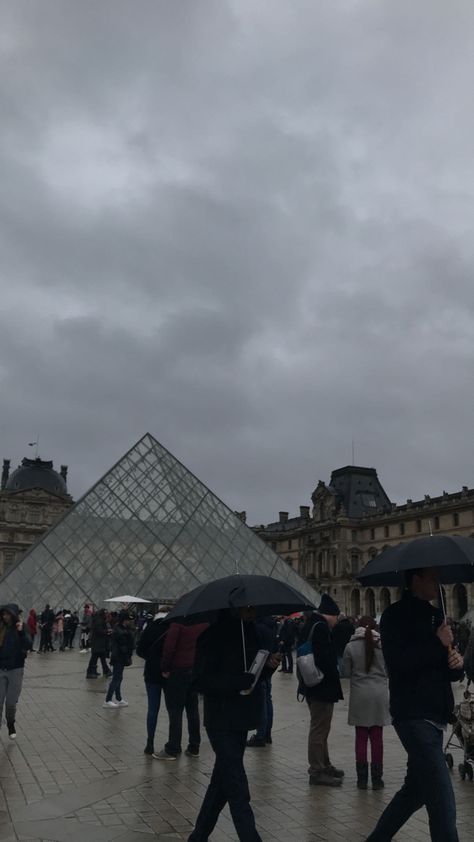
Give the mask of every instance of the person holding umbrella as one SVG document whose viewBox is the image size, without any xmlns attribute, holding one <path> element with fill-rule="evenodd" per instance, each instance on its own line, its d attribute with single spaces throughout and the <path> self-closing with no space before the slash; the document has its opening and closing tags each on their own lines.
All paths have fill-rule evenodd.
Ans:
<svg viewBox="0 0 474 842">
<path fill-rule="evenodd" d="M 366 842 L 388 842 L 423 804 L 428 811 L 431 839 L 435 842 L 458 842 L 456 823 L 456 808 L 452 784 L 443 753 L 443 733 L 453 714 L 454 701 L 451 683 L 463 679 L 463 659 L 452 647 L 453 635 L 441 612 L 430 603 L 438 597 L 439 587 L 436 567 L 424 567 L 405 571 L 406 590 L 401 600 L 393 604 L 383 612 L 380 625 L 382 648 L 389 677 L 390 709 L 395 729 L 408 755 L 407 774 L 403 785 L 386 808 Z"/>
</svg>

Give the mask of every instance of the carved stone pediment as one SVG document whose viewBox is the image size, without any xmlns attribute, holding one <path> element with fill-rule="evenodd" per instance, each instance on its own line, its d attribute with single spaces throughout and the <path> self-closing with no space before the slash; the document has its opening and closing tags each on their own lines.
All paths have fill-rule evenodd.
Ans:
<svg viewBox="0 0 474 842">
<path fill-rule="evenodd" d="M 336 499 L 334 493 L 326 486 L 324 482 L 320 481 L 317 486 L 311 497 L 313 504 L 313 519 L 316 523 L 320 523 L 335 519 L 336 515 Z"/>
</svg>

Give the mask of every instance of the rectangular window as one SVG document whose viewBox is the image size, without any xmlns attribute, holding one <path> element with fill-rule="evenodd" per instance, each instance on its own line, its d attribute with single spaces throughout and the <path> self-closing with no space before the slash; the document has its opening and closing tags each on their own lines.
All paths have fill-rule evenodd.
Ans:
<svg viewBox="0 0 474 842">
<path fill-rule="evenodd" d="M 387 525 L 385 526 L 384 527 L 384 537 L 389 537 L 389 526 Z"/>
<path fill-rule="evenodd" d="M 453 516 L 453 524 L 455 527 L 459 526 L 459 515 L 458 513 L 454 513 Z"/>
<path fill-rule="evenodd" d="M 404 522 L 401 522 L 399 525 L 399 533 L 401 536 L 405 535 L 405 526 Z"/>
<path fill-rule="evenodd" d="M 291 550 L 292 548 L 292 541 L 290 538 L 288 541 L 288 550 Z"/>
<path fill-rule="evenodd" d="M 371 540 L 374 540 L 375 538 L 375 530 L 376 529 L 372 528 L 370 530 L 370 536 Z"/>
<path fill-rule="evenodd" d="M 434 521 L 434 527 L 437 531 L 440 527 L 440 520 L 439 516 L 435 516 Z"/>
<path fill-rule="evenodd" d="M 417 519 L 416 522 L 416 531 L 419 533 L 421 533 L 422 529 L 422 523 L 421 519 Z"/>
</svg>

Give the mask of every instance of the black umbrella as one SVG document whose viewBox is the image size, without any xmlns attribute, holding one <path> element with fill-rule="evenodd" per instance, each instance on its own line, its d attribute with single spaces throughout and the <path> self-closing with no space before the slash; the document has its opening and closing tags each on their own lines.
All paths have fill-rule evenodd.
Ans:
<svg viewBox="0 0 474 842">
<path fill-rule="evenodd" d="M 248 574 L 236 574 L 218 579 L 199 586 L 182 597 L 167 616 L 167 621 L 181 621 L 194 623 L 205 620 L 213 621 L 221 610 L 237 609 L 247 607 L 255 607 L 260 615 L 284 614 L 296 611 L 315 610 L 315 605 L 289 584 L 267 576 Z M 241 621 L 244 671 L 248 670 L 243 623 Z"/>
<path fill-rule="evenodd" d="M 260 615 L 284 614 L 296 611 L 315 610 L 314 604 L 306 597 L 290 585 L 282 581 L 267 576 L 250 574 L 235 574 L 200 585 L 180 598 L 167 617 L 168 620 L 190 620 L 194 622 L 214 619 L 218 611 L 225 609 L 246 607 L 251 606 L 255 607 Z"/>
<path fill-rule="evenodd" d="M 404 584 L 404 572 L 410 569 L 436 567 L 440 583 L 446 584 L 474 582 L 474 538 L 456 536 L 437 535 L 429 536 L 398 544 L 385 550 L 369 562 L 355 577 L 365 586 L 399 586 Z"/>
</svg>

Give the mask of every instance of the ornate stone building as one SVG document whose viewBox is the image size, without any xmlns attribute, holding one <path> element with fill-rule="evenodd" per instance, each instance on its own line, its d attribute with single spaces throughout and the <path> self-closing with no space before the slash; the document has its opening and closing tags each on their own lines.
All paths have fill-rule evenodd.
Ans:
<svg viewBox="0 0 474 842">
<path fill-rule="evenodd" d="M 4 460 L 1 480 L 0 501 L 0 575 L 7 571 L 10 566 L 74 503 L 67 491 L 67 466 L 61 466 L 59 474 L 54 470 L 52 462 L 25 458 L 19 467 L 10 474 L 10 460 Z"/>
<path fill-rule="evenodd" d="M 379 615 L 389 603 L 399 597 L 398 588 L 363 588 L 353 577 L 367 562 L 385 548 L 429 533 L 474 536 L 474 490 L 464 486 L 459 492 L 433 497 L 426 495 L 423 500 L 415 501 L 409 499 L 402 506 L 392 503 L 380 483 L 375 469 L 352 466 L 348 466 L 332 472 L 329 484 L 320 481 L 311 497 L 313 506 L 301 506 L 298 517 L 290 517 L 288 512 L 279 512 L 279 521 L 253 528 L 261 537 L 318 590 L 327 591 L 335 598 L 344 612 L 350 615 L 368 614 Z M 447 610 L 449 615 L 458 620 L 474 603 L 474 584 L 446 586 Z"/>
</svg>

